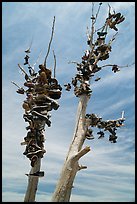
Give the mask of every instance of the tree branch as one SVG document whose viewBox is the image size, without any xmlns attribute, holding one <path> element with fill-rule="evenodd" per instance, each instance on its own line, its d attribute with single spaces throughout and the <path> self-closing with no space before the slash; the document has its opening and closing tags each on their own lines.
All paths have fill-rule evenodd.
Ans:
<svg viewBox="0 0 137 204">
<path fill-rule="evenodd" d="M 30 47 L 29 45 L 28 49 L 25 50 L 26 53 L 30 53 L 32 51 L 30 50 L 33 42 L 33 36 L 32 39 L 30 43 Z"/>
<path fill-rule="evenodd" d="M 111 38 L 108 44 L 109 45 L 111 45 L 113 41 L 114 39 L 115 41 L 115 36 L 119 33 L 117 32 L 113 35 L 112 40 Z"/>
<path fill-rule="evenodd" d="M 12 83 L 17 87 L 20 89 L 22 88 L 20 87 L 13 81 L 10 82 Z"/>
<path fill-rule="evenodd" d="M 55 77 L 56 65 L 56 56 L 54 50 L 53 50 L 54 62 L 54 79 Z"/>
<path fill-rule="evenodd" d="M 27 75 L 27 76 L 30 81 L 30 78 L 24 69 L 19 63 L 18 66 L 25 75 Z"/>
<path fill-rule="evenodd" d="M 92 52 L 94 48 L 93 47 L 93 41 L 94 27 L 94 17 L 93 13 L 94 9 L 94 3 L 92 1 L 92 21 L 91 34 L 90 45 Z"/>
<path fill-rule="evenodd" d="M 96 61 L 92 64 L 95 65 L 98 63 L 98 62 L 101 55 L 101 53 L 99 53 L 99 54 L 95 60 Z"/>
<path fill-rule="evenodd" d="M 33 65 L 33 68 L 39 60 L 41 53 L 42 55 L 42 50 L 41 50 L 36 61 Z"/>
<path fill-rule="evenodd" d="M 133 65 L 134 64 L 136 63 L 134 61 L 133 63 L 129 65 L 125 65 L 121 66 L 117 65 L 119 69 L 120 68 L 129 67 Z M 109 66 L 114 66 L 116 64 L 106 64 L 108 65 L 104 65 L 99 68 L 101 68 Z"/>
<path fill-rule="evenodd" d="M 90 147 L 88 146 L 85 147 L 85 148 L 81 150 L 73 156 L 69 158 L 71 159 L 69 159 L 67 165 L 67 169 L 70 171 L 72 171 L 74 163 L 76 162 L 83 156 L 90 151 Z M 78 170 L 81 170 L 79 168 L 81 167 L 78 167 Z M 82 166 L 81 169 L 83 168 Z"/>
<path fill-rule="evenodd" d="M 79 65 L 81 63 L 79 63 L 75 61 L 69 61 L 68 64 L 72 63 L 75 64 Z"/>
<path fill-rule="evenodd" d="M 120 68 L 129 67 L 133 65 L 134 64 L 136 63 L 134 61 L 133 63 L 129 65 L 119 66 L 118 67 Z"/>
<path fill-rule="evenodd" d="M 101 5 L 103 4 L 101 3 L 99 3 L 98 11 L 97 11 L 94 23 L 95 24 L 100 10 Z"/>
<path fill-rule="evenodd" d="M 46 62 L 50 49 L 51 43 L 53 38 L 54 30 L 55 20 L 55 16 L 54 16 L 52 29 L 51 38 L 49 43 L 48 50 L 44 61 L 44 65 L 46 68 Z"/>
<path fill-rule="evenodd" d="M 105 27 L 105 23 L 102 27 L 94 31 L 94 33 L 95 33 L 100 30 L 104 28 Z"/>
<path fill-rule="evenodd" d="M 90 151 L 90 146 L 86 146 L 86 147 L 78 152 L 73 158 L 74 159 L 78 161 L 80 158 Z"/>
</svg>

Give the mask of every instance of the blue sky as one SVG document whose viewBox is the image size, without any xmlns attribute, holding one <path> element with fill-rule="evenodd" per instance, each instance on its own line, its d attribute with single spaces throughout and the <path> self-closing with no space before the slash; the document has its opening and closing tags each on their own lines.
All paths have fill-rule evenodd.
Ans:
<svg viewBox="0 0 137 204">
<path fill-rule="evenodd" d="M 16 93 L 16 88 L 10 81 L 15 81 L 18 85 L 23 86 L 24 80 L 24 76 L 20 74 L 17 64 L 23 65 L 25 55 L 24 51 L 29 45 L 33 37 L 32 51 L 30 61 L 34 64 L 42 48 L 42 53 L 39 61 L 35 68 L 38 71 L 38 64 L 43 64 L 51 34 L 52 21 L 54 16 L 56 17 L 55 30 L 50 53 L 47 62 L 48 67 L 52 68 L 54 64 L 52 49 L 55 51 L 57 62 L 57 71 L 56 76 L 59 82 L 62 86 L 66 83 L 71 81 L 71 78 L 75 76 L 76 72 L 75 64 L 68 64 L 69 61 L 75 61 L 80 62 L 85 50 L 88 49 L 86 42 L 86 28 L 91 26 L 90 18 L 91 14 L 91 2 L 3 2 L 2 5 L 2 190 L 3 194 L 2 199 L 3 202 L 23 202 L 24 196 L 27 186 L 27 178 L 24 174 L 29 172 L 30 168 L 30 162 L 23 154 L 25 147 L 20 145 L 27 132 L 25 128 L 27 125 L 23 119 L 23 114 L 22 103 L 25 99 L 25 95 L 20 95 Z M 124 126 L 117 131 L 118 138 L 117 143 L 113 144 L 108 141 L 108 135 L 102 140 L 97 140 L 96 129 L 94 130 L 95 136 L 94 140 L 86 140 L 85 145 L 91 146 L 91 151 L 80 160 L 80 164 L 87 165 L 88 169 L 79 171 L 75 179 L 71 197 L 71 202 L 127 202 L 135 200 L 135 66 L 133 65 L 127 68 L 121 68 L 121 72 L 113 73 L 110 67 L 103 69 L 95 75 L 101 77 L 100 81 L 91 80 L 91 87 L 93 92 L 87 108 L 87 113 L 95 113 L 102 117 L 106 120 L 119 118 L 122 110 L 125 110 L 126 121 Z M 75 124 L 78 101 L 72 90 L 67 93 L 63 87 L 62 96 L 59 100 L 60 108 L 56 111 L 51 111 L 52 127 L 46 127 L 45 137 L 46 135 L 45 148 L 47 152 L 42 160 L 42 165 L 41 169 L 45 171 L 45 178 L 40 178 L 36 198 L 36 202 L 50 202 L 52 194 L 54 191 L 59 175 L 73 135 Z M 125 17 L 125 21 L 118 25 L 119 32 L 112 46 L 112 51 L 108 60 L 104 61 L 101 65 L 108 64 L 128 65 L 135 61 L 135 2 L 107 2 L 103 2 L 97 23 L 98 29 L 106 19 L 108 7 L 107 4 L 109 3 L 116 12 L 121 12 Z M 112 31 L 110 35 L 112 38 Z"/>
</svg>

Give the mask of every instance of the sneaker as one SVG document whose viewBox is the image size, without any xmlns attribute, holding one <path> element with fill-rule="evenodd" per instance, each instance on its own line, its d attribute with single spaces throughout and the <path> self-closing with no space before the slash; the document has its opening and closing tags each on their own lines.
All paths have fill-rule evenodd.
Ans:
<svg viewBox="0 0 137 204">
<path fill-rule="evenodd" d="M 85 135 L 86 138 L 89 139 L 94 139 L 94 135 L 93 137 L 92 132 L 93 132 L 92 129 L 91 129 L 87 130 L 87 131 Z"/>
<path fill-rule="evenodd" d="M 24 175 L 30 176 L 43 177 L 44 177 L 44 171 L 38 171 L 32 174 L 26 174 Z"/>
<path fill-rule="evenodd" d="M 30 145 L 31 147 L 31 145 L 36 147 L 38 149 L 42 149 L 37 145 L 36 140 L 32 139 L 30 140 L 28 145 Z"/>
<path fill-rule="evenodd" d="M 44 149 L 42 149 L 42 151 L 37 153 L 37 155 L 39 158 L 43 158 L 44 153 L 46 153 L 46 150 Z"/>
<path fill-rule="evenodd" d="M 29 143 L 25 141 L 20 143 L 21 145 L 25 145 Z"/>
<path fill-rule="evenodd" d="M 27 113 L 28 110 L 29 112 L 30 108 L 28 103 L 24 101 L 24 103 L 22 105 L 23 109 L 25 109 L 25 113 Z"/>
<path fill-rule="evenodd" d="M 27 126 L 26 129 L 27 130 L 31 129 L 31 127 L 29 126 Z"/>
<path fill-rule="evenodd" d="M 90 40 L 87 40 L 87 44 L 90 45 Z"/>
<path fill-rule="evenodd" d="M 27 65 L 28 63 L 29 62 L 25 62 L 24 65 Z"/>
<path fill-rule="evenodd" d="M 102 78 L 100 77 L 98 77 L 94 80 L 97 81 L 98 81 Z"/>
<path fill-rule="evenodd" d="M 26 53 L 31 53 L 30 48 L 26 49 L 28 50 L 25 50 Z"/>
<path fill-rule="evenodd" d="M 27 147 L 26 150 L 27 148 L 27 154 L 26 155 L 27 157 L 31 157 L 32 155 L 37 154 L 40 152 L 42 152 L 42 150 L 35 142 L 34 144 L 34 140 L 30 141 L 30 142 Z"/>
<path fill-rule="evenodd" d="M 70 91 L 71 87 L 70 83 L 66 84 L 63 85 L 65 86 L 67 91 Z"/>
<path fill-rule="evenodd" d="M 24 85 L 25 86 L 32 88 L 34 88 L 34 84 L 31 82 L 25 82 Z"/>
<path fill-rule="evenodd" d="M 52 101 L 51 106 L 54 110 L 57 110 L 59 108 L 59 104 L 53 102 Z"/>
<path fill-rule="evenodd" d="M 59 99 L 61 96 L 61 91 L 59 90 L 50 90 L 49 92 L 48 90 L 49 97 L 51 97 L 53 99 Z"/>
<path fill-rule="evenodd" d="M 108 33 L 106 32 L 97 32 L 97 35 L 102 36 L 106 35 Z"/>
<path fill-rule="evenodd" d="M 26 149 L 23 153 L 23 155 L 27 155 L 28 153 L 28 148 L 26 146 Z"/>
<path fill-rule="evenodd" d="M 86 135 L 86 139 L 90 139 L 88 140 L 94 139 L 94 136 L 93 135 L 87 136 L 89 135 Z"/>
<path fill-rule="evenodd" d="M 38 159 L 37 155 L 33 155 L 31 158 L 31 165 L 33 168 L 36 163 Z"/>
<path fill-rule="evenodd" d="M 44 106 L 35 106 L 30 110 L 33 111 L 34 110 L 39 112 L 44 111 L 47 113 L 48 113 L 47 108 L 49 106 L 46 105 Z"/>
<path fill-rule="evenodd" d="M 25 92 L 26 91 L 22 88 L 21 88 L 16 91 L 16 92 L 20 94 L 24 94 Z"/>
<path fill-rule="evenodd" d="M 117 136 L 113 135 L 110 135 L 109 137 L 109 141 L 115 143 L 116 143 Z"/>
<path fill-rule="evenodd" d="M 88 60 L 88 56 L 84 56 L 86 55 L 82 56 L 82 60 Z"/>
<path fill-rule="evenodd" d="M 37 116 L 43 120 L 45 120 L 47 125 L 48 125 L 49 128 L 51 126 L 51 122 L 47 117 L 47 116 L 41 114 L 36 111 L 32 111 L 32 114 Z"/>
<path fill-rule="evenodd" d="M 95 20 L 95 17 L 93 16 L 90 18 L 93 20 Z"/>
<path fill-rule="evenodd" d="M 44 171 L 37 171 L 37 172 L 33 174 L 33 176 L 44 177 Z"/>
<path fill-rule="evenodd" d="M 103 131 L 100 131 L 96 133 L 99 134 L 98 140 L 99 139 L 104 138 L 104 132 Z"/>
<path fill-rule="evenodd" d="M 104 135 L 101 135 L 97 138 L 99 139 L 104 138 Z"/>
<path fill-rule="evenodd" d="M 36 150 L 32 149 L 33 150 L 29 152 L 25 155 L 28 157 L 33 156 L 31 155 L 37 154 L 42 152 L 42 150 L 38 149 L 40 150 Z"/>
</svg>

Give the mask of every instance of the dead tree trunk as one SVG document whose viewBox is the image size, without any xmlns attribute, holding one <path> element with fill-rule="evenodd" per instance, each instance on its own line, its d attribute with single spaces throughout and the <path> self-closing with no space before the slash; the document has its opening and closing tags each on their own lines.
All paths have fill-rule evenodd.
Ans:
<svg viewBox="0 0 137 204">
<path fill-rule="evenodd" d="M 82 169 L 87 168 L 84 166 L 79 166 L 79 164 L 78 162 L 80 158 L 88 152 L 90 151 L 90 147 L 86 147 L 82 148 L 83 144 L 85 140 L 85 127 L 84 123 L 85 121 L 85 117 L 86 109 L 89 98 L 90 97 L 85 94 L 84 94 L 79 97 L 79 101 L 77 113 L 76 124 L 73 139 L 69 149 L 68 154 L 64 163 L 64 165 L 62 169 L 61 175 L 52 198 L 52 202 L 69 202 L 71 194 L 71 190 L 73 186 L 73 183 L 77 172 Z"/>
<path fill-rule="evenodd" d="M 28 176 L 28 186 L 26 192 L 25 199 L 24 197 L 24 202 L 34 202 L 35 200 L 36 193 L 38 184 L 39 177 L 33 176 Z M 31 168 L 30 174 L 32 174 L 38 171 L 40 171 L 41 162 L 41 158 L 40 157 L 34 167 Z"/>
<path fill-rule="evenodd" d="M 74 87 L 74 94 L 79 97 L 79 101 L 77 113 L 76 125 L 72 142 L 69 149 L 67 156 L 62 169 L 61 174 L 54 193 L 52 198 L 52 202 L 69 202 L 73 185 L 74 180 L 77 172 L 82 169 L 87 168 L 84 166 L 79 166 L 79 159 L 83 156 L 90 151 L 90 147 L 83 147 L 84 142 L 86 138 L 89 139 L 94 139 L 91 127 L 96 127 L 100 129 L 104 129 L 104 131 L 108 130 L 111 134 L 109 137 L 109 141 L 115 143 L 117 138 L 115 130 L 119 127 L 121 127 L 124 120 L 123 116 L 117 120 L 112 120 L 104 121 L 95 114 L 86 114 L 86 108 L 92 91 L 90 88 L 90 79 L 94 76 L 96 72 L 100 71 L 103 66 L 101 67 L 96 64 L 100 61 L 103 61 L 109 58 L 109 55 L 111 51 L 111 43 L 115 40 L 116 32 L 106 45 L 106 39 L 109 29 L 114 29 L 112 30 L 118 31 L 116 25 L 124 21 L 125 17 L 119 13 L 115 13 L 111 14 L 111 9 L 109 5 L 108 17 L 106 18 L 103 26 L 99 29 L 95 29 L 95 25 L 99 12 L 102 3 L 100 3 L 96 14 L 94 14 L 94 2 L 92 2 L 92 17 L 91 15 L 92 22 L 91 31 L 88 31 L 87 36 L 88 37 L 87 44 L 89 45 L 90 49 L 86 51 L 82 58 L 82 63 L 71 62 L 77 64 L 77 68 L 78 74 L 77 73 L 74 79 L 73 77 L 71 82 Z M 119 67 L 116 65 L 112 66 L 112 71 L 117 72 Z M 104 132 L 101 131 L 97 133 L 101 135 L 98 138 L 104 137 Z M 69 90 L 70 84 L 68 83 L 66 90 L 70 91 Z M 93 38 L 95 33 L 98 35 L 96 39 Z M 99 77 L 96 81 L 100 80 Z"/>
</svg>

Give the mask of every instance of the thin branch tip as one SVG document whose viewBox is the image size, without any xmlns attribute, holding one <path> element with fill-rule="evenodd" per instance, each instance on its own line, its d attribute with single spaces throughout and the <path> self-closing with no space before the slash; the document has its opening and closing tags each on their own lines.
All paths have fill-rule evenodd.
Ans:
<svg viewBox="0 0 137 204">
<path fill-rule="evenodd" d="M 50 41 L 48 46 L 48 50 L 44 61 L 44 65 L 46 68 L 46 61 L 50 51 L 51 44 L 53 37 L 55 24 L 55 16 L 54 16 L 52 28 L 52 31 Z"/>
</svg>

